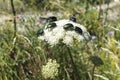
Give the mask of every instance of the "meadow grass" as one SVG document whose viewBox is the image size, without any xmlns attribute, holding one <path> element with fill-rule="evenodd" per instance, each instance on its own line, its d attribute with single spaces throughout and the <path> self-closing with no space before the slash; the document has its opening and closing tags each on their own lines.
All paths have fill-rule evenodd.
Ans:
<svg viewBox="0 0 120 80">
<path fill-rule="evenodd" d="M 51 11 L 47 11 L 48 6 L 44 12 L 40 11 L 39 13 L 37 12 L 27 12 L 19 14 L 17 14 L 17 33 L 15 37 L 14 36 L 14 32 L 13 19 L 12 14 L 7 14 L 8 18 L 10 15 L 10 18 L 8 19 L 3 20 L 0 24 L 0 80 L 120 80 L 120 26 L 120 22 L 119 24 L 120 19 L 113 21 L 106 19 L 105 18 L 105 13 L 100 13 L 96 10 L 94 9 L 88 9 L 86 10 L 85 6 L 87 5 L 83 4 L 77 4 L 61 2 L 61 5 L 59 2 L 55 1 L 54 3 L 50 2 L 51 6 L 48 8 L 52 10 Z M 47 42 L 39 40 L 37 36 L 37 30 L 45 26 L 45 23 L 40 23 L 39 20 L 39 16 L 45 16 L 50 14 L 54 14 L 52 15 L 58 16 L 58 20 L 61 19 L 67 19 L 72 14 L 76 14 L 77 22 L 83 25 L 87 28 L 91 35 L 92 39 L 89 41 L 84 41 L 71 47 L 61 43 L 51 47 Z M 53 65 L 57 65 L 58 69 L 58 72 L 55 67 L 52 69 L 57 71 L 57 75 L 53 74 L 50 68 L 49 69 L 49 64 Z M 48 72 L 45 74 L 50 77 L 48 78 L 44 77 L 43 73 L 42 71 L 43 67 L 47 66 L 46 70 L 51 72 L 51 73 L 47 74 Z M 18 7 L 20 5 L 14 5 Z M 117 6 L 118 10 L 120 7 L 118 6 Z M 53 59 L 50 61 L 48 60 Z M 2 15 L 4 15 L 3 12 Z M 5 5 L 1 6 L 2 7 Z"/>
</svg>

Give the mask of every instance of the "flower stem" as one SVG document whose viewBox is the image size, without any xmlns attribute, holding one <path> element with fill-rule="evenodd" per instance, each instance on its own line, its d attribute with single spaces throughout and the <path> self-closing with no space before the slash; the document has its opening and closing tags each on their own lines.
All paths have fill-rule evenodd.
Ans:
<svg viewBox="0 0 120 80">
<path fill-rule="evenodd" d="M 14 5 L 13 0 L 10 0 L 12 9 L 13 16 L 14 20 L 13 19 L 14 27 L 14 35 L 13 39 L 17 38 L 16 37 L 16 31 L 17 33 L 16 24 L 16 13 Z M 16 43 L 16 41 L 13 46 L 12 51 L 10 53 L 10 57 L 14 59 L 15 59 L 16 49 L 15 47 Z"/>
<path fill-rule="evenodd" d="M 92 75 L 91 73 L 92 79 L 90 80 L 94 80 L 94 74 L 95 68 L 96 66 L 94 64 L 92 71 Z"/>
<path fill-rule="evenodd" d="M 81 80 L 81 78 L 77 69 L 77 67 L 74 61 L 70 50 L 68 46 L 67 49 L 68 47 L 68 53 L 72 63 L 74 69 L 73 69 L 75 74 L 77 77 L 77 79 Z"/>
<path fill-rule="evenodd" d="M 14 39 L 16 36 L 17 29 L 16 26 L 16 13 L 14 5 L 13 0 L 11 0 L 12 14 L 13 12 L 14 20 L 13 19 L 14 27 Z"/>
</svg>

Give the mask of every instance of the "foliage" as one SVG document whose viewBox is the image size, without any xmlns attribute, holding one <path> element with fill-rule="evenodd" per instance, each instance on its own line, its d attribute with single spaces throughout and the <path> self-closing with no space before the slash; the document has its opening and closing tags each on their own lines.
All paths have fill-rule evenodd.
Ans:
<svg viewBox="0 0 120 80">
<path fill-rule="evenodd" d="M 48 2 L 45 0 L 19 0 L 22 1 L 25 5 L 26 7 L 30 7 L 30 6 L 34 8 L 34 9 L 37 8 L 42 10 L 42 8 L 44 8 L 46 3 Z"/>
<path fill-rule="evenodd" d="M 11 9 L 10 0 L 0 0 L 0 14 L 7 12 L 8 13 L 12 13 Z M 17 13 L 25 12 L 24 11 L 25 7 L 23 3 L 22 2 L 18 0 L 14 0 L 15 10 L 16 8 Z"/>
<path fill-rule="evenodd" d="M 106 14 L 104 12 L 100 13 L 96 10 L 91 8 L 90 5 L 87 10 L 86 7 L 86 3 L 82 0 L 80 0 L 84 3 L 82 3 L 81 4 L 79 0 L 73 0 L 75 1 L 69 0 L 62 1 L 56 0 L 54 0 L 52 4 L 52 0 L 47 0 L 49 1 L 44 3 L 47 4 L 47 5 L 43 5 L 37 4 L 40 6 L 44 7 L 45 11 L 44 9 L 41 13 L 33 12 L 29 12 L 18 14 L 16 15 L 18 16 L 14 17 L 10 15 L 4 15 L 10 18 L 8 20 L 7 17 L 4 21 L 0 15 L 2 22 L 1 24 L 0 22 L 0 80 L 80 80 L 114 80 L 119 80 L 120 78 L 120 29 L 120 25 L 119 20 L 117 21 L 110 21 L 106 19 L 104 21 L 104 17 L 100 17 Z M 44 27 L 45 26 L 44 21 L 40 21 L 38 16 L 46 16 L 52 13 L 48 11 L 53 11 L 52 14 L 56 16 L 58 16 L 58 20 L 60 19 L 64 19 L 69 18 L 70 15 L 75 14 L 77 19 L 77 22 L 83 25 L 87 28 L 91 35 L 92 39 L 89 41 L 84 41 L 78 44 L 75 40 L 75 45 L 71 46 L 66 45 L 62 43 L 60 43 L 52 47 L 46 41 L 42 41 L 38 39 L 37 34 L 37 30 Z M 17 32 L 16 37 L 14 37 L 13 17 L 17 19 Z M 41 0 L 21 0 L 25 3 L 27 2 L 30 6 L 32 2 L 33 4 L 31 5 L 35 5 L 37 1 L 43 1 Z M 50 70 L 49 72 L 56 72 L 56 74 L 53 74 L 49 75 L 46 73 L 44 74 L 47 74 L 47 78 L 44 78 L 43 73 L 43 68 L 45 71 Z M 16 1 L 14 6 L 18 8 Z M 15 9 L 19 13 L 19 9 L 17 8 Z M 89 4 L 92 6 L 90 2 Z M 50 3 L 51 5 L 49 6 L 48 6 Z M 47 65 L 47 69 L 45 69 L 46 67 Z M 76 1 L 78 2 L 73 2 Z M 54 78 L 49 78 L 52 77 Z"/>
</svg>

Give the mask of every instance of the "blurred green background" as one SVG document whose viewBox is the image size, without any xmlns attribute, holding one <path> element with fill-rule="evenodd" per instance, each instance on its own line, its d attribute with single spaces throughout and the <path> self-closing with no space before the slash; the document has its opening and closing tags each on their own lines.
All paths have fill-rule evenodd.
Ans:
<svg viewBox="0 0 120 80">
<path fill-rule="evenodd" d="M 13 16 L 10 0 L 0 0 L 0 80 L 120 80 L 120 13 L 120 1 L 118 0 L 13 0 L 15 8 L 16 14 L 16 16 Z M 60 44 L 53 47 L 50 47 L 50 45 L 43 41 L 38 40 L 36 33 L 38 29 L 43 28 L 46 24 L 44 20 L 40 20 L 40 17 L 48 17 L 52 15 L 57 16 L 58 20 L 65 19 L 69 19 L 69 17 L 74 14 L 76 16 L 77 20 L 77 22 L 86 27 L 92 38 L 93 39 L 88 42 L 82 42 L 78 45 L 79 44 L 75 44 L 75 46 L 71 47 L 67 47 L 66 45 Z M 53 78 L 45 78 L 42 74 L 42 68 L 44 64 L 45 66 L 49 59 L 51 59 L 56 60 L 56 61 L 60 66 L 58 70 L 58 75 Z M 17 24 L 17 31 L 16 36 L 14 36 L 14 32 L 15 30 L 13 21 L 15 17 Z M 71 54 L 77 69 L 77 72 L 75 69 L 71 59 L 69 56 L 69 52 Z"/>
</svg>

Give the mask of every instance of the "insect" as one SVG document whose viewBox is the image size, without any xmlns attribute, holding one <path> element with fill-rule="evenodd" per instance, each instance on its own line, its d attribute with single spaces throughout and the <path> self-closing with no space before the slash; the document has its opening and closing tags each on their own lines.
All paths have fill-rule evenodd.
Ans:
<svg viewBox="0 0 120 80">
<path fill-rule="evenodd" d="M 69 18 L 70 19 L 57 20 L 57 18 L 53 16 L 48 18 L 50 21 L 47 21 L 47 24 L 45 26 L 45 30 L 47 30 L 48 28 L 49 32 L 53 32 L 54 36 L 55 34 L 61 34 L 61 32 L 60 33 L 58 32 L 61 31 L 65 31 L 65 32 L 69 31 L 75 32 L 78 33 L 73 35 L 77 35 L 77 34 L 84 38 L 84 39 L 89 40 L 90 39 L 90 35 L 86 28 L 82 25 L 76 22 L 76 19 L 74 15 Z M 40 30 L 38 33 L 38 34 L 43 35 L 44 31 Z M 62 32 L 63 34 L 64 32 Z"/>
<path fill-rule="evenodd" d="M 66 30 L 74 30 L 74 28 L 73 24 L 69 23 L 66 24 L 62 27 Z"/>
<path fill-rule="evenodd" d="M 54 16 L 50 16 L 52 17 L 49 17 L 45 20 L 48 22 L 52 22 L 57 21 L 57 18 Z"/>
<path fill-rule="evenodd" d="M 44 33 L 43 29 L 39 29 L 37 32 L 37 36 L 42 36 Z"/>
<path fill-rule="evenodd" d="M 39 20 L 40 22 L 45 21 L 48 23 L 51 22 L 57 21 L 57 18 L 55 16 L 51 16 L 49 17 L 45 18 L 47 17 L 40 17 Z"/>
<path fill-rule="evenodd" d="M 55 28 L 57 26 L 56 23 L 52 22 L 50 23 L 48 23 L 45 28 L 46 29 L 51 28 Z"/>
<path fill-rule="evenodd" d="M 75 31 L 80 34 L 82 34 L 83 33 L 82 29 L 76 26 L 75 27 Z"/>
<path fill-rule="evenodd" d="M 76 22 L 76 20 L 75 15 L 71 15 L 73 16 L 70 16 L 70 20 L 74 22 Z"/>
</svg>

